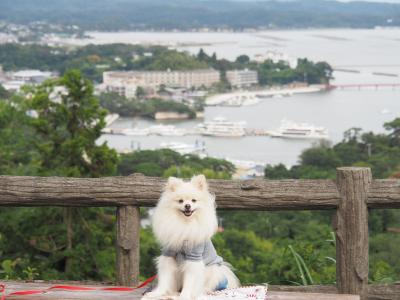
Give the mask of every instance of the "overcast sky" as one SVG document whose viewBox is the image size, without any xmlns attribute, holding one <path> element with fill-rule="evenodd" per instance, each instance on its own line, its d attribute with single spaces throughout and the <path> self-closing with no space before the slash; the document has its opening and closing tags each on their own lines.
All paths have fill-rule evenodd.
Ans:
<svg viewBox="0 0 400 300">
<path fill-rule="evenodd" d="M 334 1 L 345 2 L 371 2 L 388 3 L 393 3 L 400 4 L 400 0 L 336 0 Z M 231 0 L 234 1 L 239 1 L 237 2 L 246 1 L 252 2 L 259 1 L 272 1 L 270 0 Z M 292 0 L 277 0 L 280 1 L 294 1 Z M 323 1 L 328 1 L 326 0 L 320 0 Z M 333 0 L 329 0 L 331 1 Z"/>
<path fill-rule="evenodd" d="M 400 0 L 339 0 L 337 1 L 345 2 L 356 1 L 373 2 L 390 3 L 400 3 Z"/>
</svg>

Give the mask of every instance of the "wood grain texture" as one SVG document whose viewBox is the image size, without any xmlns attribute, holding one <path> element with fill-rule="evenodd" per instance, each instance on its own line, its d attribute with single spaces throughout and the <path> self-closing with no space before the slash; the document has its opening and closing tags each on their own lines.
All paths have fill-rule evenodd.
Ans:
<svg viewBox="0 0 400 300">
<path fill-rule="evenodd" d="M 338 293 L 337 288 L 335 285 L 306 285 L 308 286 L 296 285 L 289 286 L 285 285 L 269 285 L 267 290 L 274 291 L 283 291 L 294 292 L 315 293 L 337 294 Z"/>
<path fill-rule="evenodd" d="M 339 168 L 337 172 L 337 184 L 341 197 L 336 214 L 335 230 L 336 234 L 336 275 L 338 291 L 344 294 L 356 294 L 360 295 L 362 300 L 367 298 L 367 290 L 369 266 L 368 222 L 367 196 L 372 179 L 370 168 L 355 168 Z"/>
<path fill-rule="evenodd" d="M 393 284 L 372 285 L 368 285 L 368 300 L 400 300 L 400 282 Z"/>
<path fill-rule="evenodd" d="M 139 260 L 140 240 L 139 236 L 140 224 L 140 216 L 138 207 L 130 206 L 117 207 L 117 227 L 116 247 L 117 263 L 117 284 L 124 286 L 135 286 L 138 284 L 139 268 Z"/>
<path fill-rule="evenodd" d="M 368 207 L 375 208 L 400 208 L 400 180 L 396 179 L 387 179 L 383 180 L 373 180 L 368 194 Z"/>
<path fill-rule="evenodd" d="M 400 300 L 400 282 L 393 284 L 379 284 L 368 285 L 368 300 Z M 285 286 L 271 285 L 268 290 L 278 292 L 287 291 L 291 292 L 310 293 L 338 294 L 338 290 L 336 286 L 332 285 L 321 285 L 299 286 Z"/>
<path fill-rule="evenodd" d="M 158 199 L 165 183 L 164 179 L 136 175 L 126 177 L 84 178 L 40 177 L 16 177 L 0 176 L 0 205 L 13 206 L 119 206 L 123 205 L 154 206 Z M 224 180 L 210 180 L 210 188 L 217 196 L 218 208 L 231 209 L 265 210 L 284 209 L 332 209 L 336 207 L 339 197 L 334 182 L 329 180 L 281 180 L 277 181 L 255 180 L 244 181 Z"/>
<path fill-rule="evenodd" d="M 136 206 L 155 206 L 165 183 L 163 178 L 146 177 L 138 173 L 131 176 L 121 177 L 87 178 L 40 177 L 30 177 L 0 176 L 0 206 L 111 206 L 131 205 Z M 218 207 L 222 209 L 271 210 L 330 209 L 337 208 L 340 198 L 335 182 L 330 180 L 248 180 L 244 181 L 234 180 L 209 180 L 211 191 L 216 194 Z M 400 180 L 374 180 L 371 185 L 368 202 L 369 206 L 379 208 L 400 208 Z"/>
<path fill-rule="evenodd" d="M 360 300 L 360 297 L 357 295 L 345 295 L 331 294 L 313 293 L 309 293 L 287 292 L 274 292 L 272 291 L 267 293 L 267 295 L 266 300 Z"/>
</svg>

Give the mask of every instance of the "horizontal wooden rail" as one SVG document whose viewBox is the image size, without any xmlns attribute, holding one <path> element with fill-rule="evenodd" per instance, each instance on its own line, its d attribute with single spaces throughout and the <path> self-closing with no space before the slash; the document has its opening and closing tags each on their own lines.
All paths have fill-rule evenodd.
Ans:
<svg viewBox="0 0 400 300">
<path fill-rule="evenodd" d="M 164 179 L 143 176 L 139 174 L 125 177 L 81 178 L 47 177 L 0 176 L 0 206 L 68 206 L 83 207 L 106 206 L 154 206 L 165 183 Z M 211 191 L 217 194 L 217 200 L 218 208 L 225 209 L 264 210 L 324 210 L 337 208 L 340 198 L 335 181 L 331 180 L 248 180 L 244 181 L 234 180 L 209 180 Z M 400 180 L 373 180 L 368 193 L 368 208 L 400 208 Z"/>
<path fill-rule="evenodd" d="M 388 300 L 386 299 L 399 300 L 400 298 L 400 283 L 393 284 L 371 284 L 367 286 L 368 292 L 367 300 Z M 328 293 L 337 294 L 339 289 L 334 285 L 320 285 L 298 286 L 287 286 L 269 285 L 268 290 L 273 291 L 303 292 L 306 293 Z"/>
</svg>

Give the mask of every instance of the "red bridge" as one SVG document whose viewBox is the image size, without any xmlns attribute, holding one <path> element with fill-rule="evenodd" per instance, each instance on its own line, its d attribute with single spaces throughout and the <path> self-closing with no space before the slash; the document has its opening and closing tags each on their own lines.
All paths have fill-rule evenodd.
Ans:
<svg viewBox="0 0 400 300">
<path fill-rule="evenodd" d="M 330 84 L 326 87 L 329 89 L 337 89 L 335 88 L 342 89 L 353 89 L 372 88 L 376 88 L 374 89 L 383 88 L 390 88 L 394 89 L 396 88 L 400 88 L 400 82 L 398 83 L 375 83 L 355 84 Z"/>
</svg>

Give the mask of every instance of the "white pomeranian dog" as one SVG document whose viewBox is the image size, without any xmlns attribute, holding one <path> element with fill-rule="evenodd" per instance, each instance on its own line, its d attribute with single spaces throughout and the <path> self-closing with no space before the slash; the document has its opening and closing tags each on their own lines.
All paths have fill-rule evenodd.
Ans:
<svg viewBox="0 0 400 300">
<path fill-rule="evenodd" d="M 146 294 L 142 299 L 194 299 L 208 292 L 237 287 L 239 286 L 239 281 L 231 270 L 230 265 L 224 262 L 222 258 L 218 256 L 212 243 L 211 238 L 217 230 L 218 225 L 217 220 L 215 198 L 209 191 L 205 176 L 199 175 L 194 177 L 188 182 L 174 177 L 170 177 L 155 209 L 152 219 L 153 231 L 162 248 L 162 255 L 157 259 L 158 279 L 158 285 L 153 291 Z"/>
</svg>

